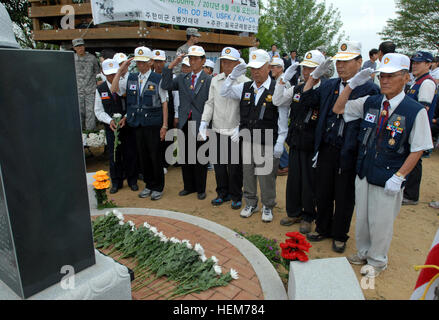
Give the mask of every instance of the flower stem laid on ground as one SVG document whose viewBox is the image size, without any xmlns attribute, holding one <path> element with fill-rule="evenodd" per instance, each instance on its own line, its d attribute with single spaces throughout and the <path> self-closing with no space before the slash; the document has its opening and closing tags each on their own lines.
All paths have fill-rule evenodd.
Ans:
<svg viewBox="0 0 439 320">
<path fill-rule="evenodd" d="M 106 249 L 111 248 L 110 253 L 119 259 L 130 258 L 130 262 L 137 263 L 133 270 L 136 275 L 135 285 L 132 291 L 137 291 L 148 286 L 161 278 L 166 278 L 166 280 L 153 285 L 150 289 L 165 289 L 172 288 L 160 296 L 172 299 L 194 292 L 200 292 L 216 286 L 227 286 L 229 282 L 239 277 L 237 271 L 232 269 L 227 273 L 223 273 L 216 257 L 206 258 L 203 246 L 197 243 L 194 247 L 188 240 L 180 240 L 173 237 L 169 239 L 155 228 L 146 223 L 138 228 L 131 221 L 125 222 L 122 214 L 117 209 L 93 220 L 93 234 L 96 247 Z M 146 296 L 151 296 L 154 292 Z"/>
</svg>

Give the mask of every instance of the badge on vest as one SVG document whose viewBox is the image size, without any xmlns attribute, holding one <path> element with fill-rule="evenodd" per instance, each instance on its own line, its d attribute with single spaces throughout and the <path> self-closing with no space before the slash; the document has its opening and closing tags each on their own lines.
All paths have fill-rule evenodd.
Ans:
<svg viewBox="0 0 439 320">
<path fill-rule="evenodd" d="M 152 91 L 155 90 L 155 86 L 153 85 L 149 85 L 148 88 L 148 90 Z"/>
<path fill-rule="evenodd" d="M 297 103 L 300 102 L 301 95 L 298 93 L 295 95 L 294 94 L 293 101 Z"/>
<path fill-rule="evenodd" d="M 266 98 L 266 101 L 269 103 L 273 102 L 272 101 L 272 95 L 268 95 Z"/>
<path fill-rule="evenodd" d="M 312 117 L 311 115 L 311 120 L 316 121 L 318 119 L 319 111 L 317 110 L 313 110 Z"/>
<path fill-rule="evenodd" d="M 365 120 L 366 121 L 371 123 L 375 123 L 376 117 L 377 116 L 369 113 L 367 113 Z"/>
<path fill-rule="evenodd" d="M 101 97 L 102 100 L 105 100 L 110 99 L 108 92 L 102 92 Z"/>
<path fill-rule="evenodd" d="M 131 84 L 130 86 L 130 90 L 136 90 L 137 87 L 136 84 Z"/>
<path fill-rule="evenodd" d="M 251 93 L 245 93 L 244 98 L 244 100 L 250 100 L 251 98 Z"/>
</svg>

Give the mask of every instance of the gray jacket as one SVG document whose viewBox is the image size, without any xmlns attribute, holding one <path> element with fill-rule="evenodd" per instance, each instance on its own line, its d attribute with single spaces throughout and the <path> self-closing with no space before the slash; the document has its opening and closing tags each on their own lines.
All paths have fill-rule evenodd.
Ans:
<svg viewBox="0 0 439 320">
<path fill-rule="evenodd" d="M 212 77 L 203 71 L 201 73 L 199 78 L 196 83 L 194 91 L 191 88 L 191 73 L 182 73 L 173 78 L 173 71 L 166 65 L 163 70 L 161 86 L 163 90 L 170 90 L 174 91 L 178 89 L 180 102 L 179 109 L 179 129 L 182 129 L 188 120 L 190 112 L 192 111 L 192 121 L 196 121 L 197 132 L 200 125 L 202 115 L 204 110 L 204 106 L 209 97 L 209 93 Z"/>
</svg>

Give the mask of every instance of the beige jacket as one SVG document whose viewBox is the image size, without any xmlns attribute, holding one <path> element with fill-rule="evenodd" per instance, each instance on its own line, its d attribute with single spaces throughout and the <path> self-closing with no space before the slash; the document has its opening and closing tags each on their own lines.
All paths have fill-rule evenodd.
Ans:
<svg viewBox="0 0 439 320">
<path fill-rule="evenodd" d="M 205 104 L 203 114 L 201 120 L 209 123 L 212 119 L 212 129 L 216 132 L 223 135 L 232 136 L 235 128 L 239 126 L 240 120 L 240 112 L 239 110 L 240 100 L 238 100 L 222 97 L 220 94 L 221 88 L 227 78 L 223 72 L 213 78 L 210 86 L 209 97 Z M 250 81 L 247 77 L 241 75 L 234 83 L 234 85 Z"/>
</svg>

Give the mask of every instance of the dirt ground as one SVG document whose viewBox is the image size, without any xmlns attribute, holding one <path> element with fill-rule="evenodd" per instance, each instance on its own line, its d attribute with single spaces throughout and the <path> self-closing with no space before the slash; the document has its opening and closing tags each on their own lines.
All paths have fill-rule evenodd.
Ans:
<svg viewBox="0 0 439 320">
<path fill-rule="evenodd" d="M 428 252 L 439 226 L 439 210 L 432 209 L 427 205 L 430 201 L 439 200 L 439 172 L 436 168 L 439 164 L 439 153 L 437 149 L 430 158 L 423 160 L 423 177 L 422 181 L 420 203 L 416 206 L 403 207 L 394 225 L 394 235 L 389 254 L 389 262 L 388 269 L 375 280 L 374 289 L 363 290 L 366 299 L 391 300 L 402 300 L 410 298 L 419 273 L 413 269 L 414 265 L 424 264 Z M 147 208 L 162 209 L 180 212 L 208 219 L 234 230 L 242 231 L 284 241 L 286 232 L 298 231 L 299 225 L 284 227 L 279 224 L 281 218 L 285 217 L 286 177 L 278 177 L 277 188 L 277 205 L 274 211 L 274 219 L 272 223 L 266 224 L 261 221 L 261 213 L 255 214 L 250 219 L 244 219 L 239 216 L 239 211 L 232 210 L 229 202 L 220 207 L 213 207 L 210 201 L 216 197 L 216 185 L 214 172 L 209 170 L 206 190 L 207 198 L 202 201 L 198 200 L 196 193 L 185 197 L 179 197 L 178 192 L 182 190 L 181 168 L 170 167 L 166 176 L 166 183 L 163 198 L 157 202 L 149 199 L 140 199 L 137 192 L 131 191 L 125 183 L 123 188 L 116 194 L 108 196 L 120 207 Z M 350 230 L 350 236 L 345 253 L 341 255 L 332 251 L 332 240 L 328 239 L 318 243 L 313 243 L 309 255 L 310 259 L 314 259 L 345 256 L 355 253 L 355 213 Z M 86 159 L 87 172 L 94 172 L 98 170 L 108 170 L 108 162 L 102 154 L 102 149 L 92 149 L 94 156 Z M 360 282 L 361 281 L 360 266 L 352 266 Z M 143 181 L 139 181 L 140 191 L 145 187 Z"/>
</svg>

